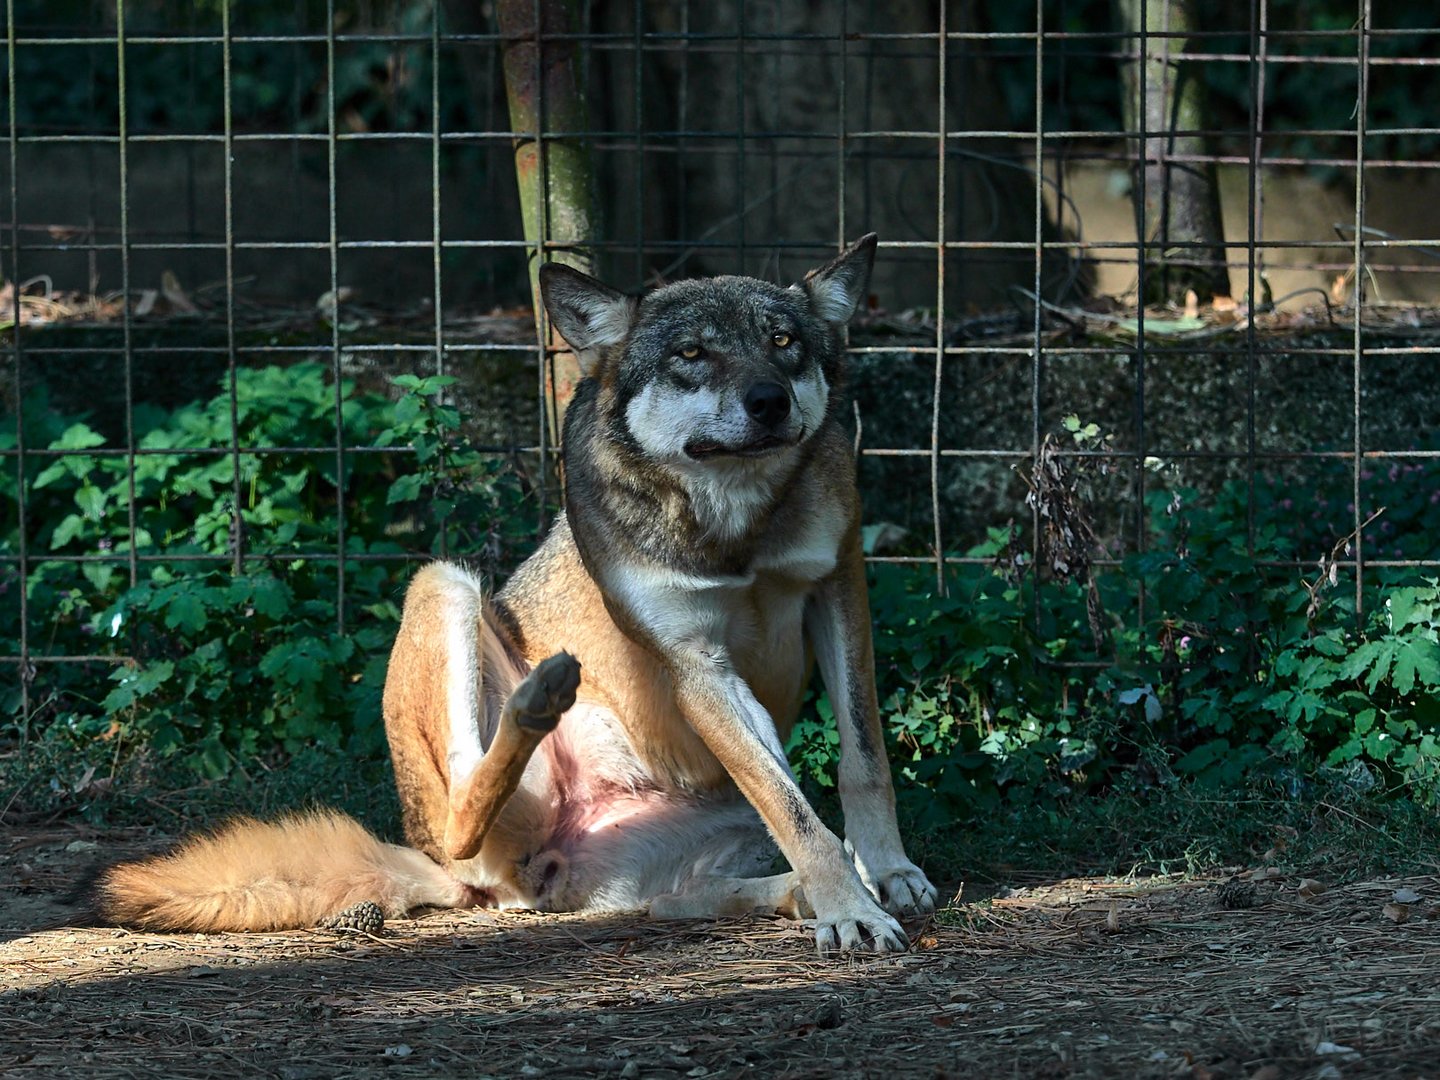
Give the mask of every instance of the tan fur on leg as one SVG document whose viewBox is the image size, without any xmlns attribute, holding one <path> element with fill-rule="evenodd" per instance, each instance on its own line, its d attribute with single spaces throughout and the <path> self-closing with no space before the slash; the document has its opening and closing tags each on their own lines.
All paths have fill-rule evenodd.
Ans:
<svg viewBox="0 0 1440 1080">
<path fill-rule="evenodd" d="M 543 660 L 525 679 L 506 702 L 492 743 L 474 772 L 451 791 L 444 843 L 448 857 L 459 860 L 475 857 L 504 806 L 517 789 L 527 764 L 544 737 L 557 726 L 561 714 L 573 705 L 581 666 L 565 652 Z"/>
<path fill-rule="evenodd" d="M 814 912 L 806 901 L 798 875 L 792 872 L 761 878 L 738 878 L 707 876 L 695 878 L 679 892 L 655 897 L 649 908 L 650 917 L 658 919 L 710 918 L 756 914 L 779 914 L 793 919 L 814 918 Z"/>
</svg>

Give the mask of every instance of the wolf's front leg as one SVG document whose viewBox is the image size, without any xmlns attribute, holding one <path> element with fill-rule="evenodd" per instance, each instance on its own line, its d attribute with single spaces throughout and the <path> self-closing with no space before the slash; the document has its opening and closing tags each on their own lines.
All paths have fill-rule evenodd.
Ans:
<svg viewBox="0 0 1440 1080">
<path fill-rule="evenodd" d="M 838 787 L 845 819 L 846 846 L 865 885 L 890 913 L 903 917 L 931 913 L 936 907 L 937 890 L 920 869 L 905 855 L 896 819 L 894 794 L 877 707 L 871 625 L 862 554 L 856 533 L 841 552 L 838 568 L 822 583 L 806 611 L 806 626 L 837 721 L 841 745 Z"/>
<path fill-rule="evenodd" d="M 901 926 L 874 901 L 838 838 L 821 821 L 802 794 L 789 769 L 773 721 L 747 685 L 722 657 L 723 649 L 686 648 L 670 659 L 682 713 L 759 813 L 799 878 L 804 896 L 816 914 L 816 948 L 822 956 L 851 951 L 896 952 L 907 950 L 909 942 Z"/>
</svg>

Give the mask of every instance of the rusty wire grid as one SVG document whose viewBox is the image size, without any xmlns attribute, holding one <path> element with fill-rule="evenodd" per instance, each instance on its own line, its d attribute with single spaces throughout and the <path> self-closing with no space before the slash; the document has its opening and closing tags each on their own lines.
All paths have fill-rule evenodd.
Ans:
<svg viewBox="0 0 1440 1080">
<path fill-rule="evenodd" d="M 1363 525 L 1362 470 L 1440 457 L 1440 451 L 1366 441 L 1365 366 L 1381 356 L 1433 364 L 1435 345 L 1371 341 L 1369 331 L 1396 318 L 1371 284 L 1378 265 L 1429 285 L 1440 266 L 1437 240 L 1378 231 L 1366 213 L 1375 177 L 1434 174 L 1435 156 L 1390 153 L 1397 140 L 1435 138 L 1440 130 L 1372 117 L 1370 81 L 1430 71 L 1440 30 L 1376 25 L 1369 0 L 1358 0 L 1350 27 L 1272 30 L 1269 0 L 1250 0 L 1234 24 L 1187 32 L 1192 62 L 1243 73 L 1250 105 L 1243 124 L 1189 132 L 1216 140 L 1213 153 L 1174 155 L 1146 128 L 1089 128 L 1068 113 L 1067 64 L 1141 56 L 1163 31 L 1076 30 L 1065 0 L 1041 1 L 1013 30 L 975 30 L 940 2 L 923 30 L 908 29 L 880 3 L 848 0 L 817 16 L 800 4 L 666 2 L 584 6 L 574 33 L 542 31 L 552 0 L 509 0 L 513 15 L 532 26 L 540 131 L 511 131 L 501 75 L 510 39 L 491 25 L 462 25 L 442 3 L 396 3 L 382 27 L 342 3 L 298 4 L 288 33 L 253 26 L 228 2 L 180 13 L 124 0 L 89 6 L 89 23 L 67 22 L 41 5 L 5 2 L 7 218 L 2 273 L 12 285 L 3 346 L 15 444 L 0 451 L 17 480 L 17 548 L 0 556 L 20 584 L 3 602 L 19 604 L 19 652 L 0 657 L 27 703 L 39 665 L 125 660 L 125 652 L 53 653 L 37 638 L 23 585 L 38 562 L 117 565 L 134 585 L 148 563 L 248 566 L 243 542 L 224 556 L 147 550 L 136 533 L 135 462 L 150 451 L 136 444 L 137 381 L 169 364 L 210 356 L 223 366 L 232 415 L 230 446 L 183 451 L 230 461 L 233 506 L 242 506 L 241 459 L 253 455 L 324 455 L 335 460 L 337 527 L 332 544 L 294 555 L 336 564 L 337 635 L 353 629 L 346 574 L 363 561 L 425 557 L 346 552 L 346 459 L 405 449 L 345 443 L 342 376 L 357 366 L 446 374 L 483 362 L 535 372 L 532 411 L 515 421 L 534 435 L 486 442 L 491 452 L 554 458 L 552 353 L 528 333 L 526 265 L 564 250 L 542 211 L 538 253 L 524 236 L 515 189 L 514 145 L 536 142 L 544 186 L 547 144 L 561 137 L 588 145 L 608 220 L 588 241 L 609 280 L 630 289 L 694 272 L 744 272 L 789 281 L 868 228 L 882 229 L 876 294 L 901 330 L 887 339 L 870 332 L 887 312 L 863 314 L 851 340 L 855 360 L 911 364 L 927 385 L 921 441 L 906 445 L 859 400 L 861 453 L 866 463 L 887 463 L 923 494 L 924 552 L 875 555 L 876 560 L 934 566 L 938 581 L 978 538 L 946 526 L 947 477 L 974 464 L 1033 465 L 1056 416 L 1046 384 L 1063 365 L 1107 357 L 1125 369 L 1134 427 L 1123 446 L 1067 453 L 1110 459 L 1127 476 L 1128 546 L 1145 551 L 1146 459 L 1229 462 L 1251 476 L 1277 463 L 1341 462 L 1349 469 L 1354 529 Z M 1082 234 L 1069 179 L 1072 166 L 1103 162 L 1127 172 L 1138 156 L 1245 171 L 1244 234 L 1222 243 L 1242 313 L 1207 338 L 1176 340 L 1146 331 L 1156 309 L 1080 309 L 1072 291 L 1083 274 L 1106 266 L 1132 269 L 1139 296 L 1162 242 Z M 130 481 L 128 549 L 77 553 L 43 550 L 27 504 L 27 466 L 73 453 L 33 445 L 21 403 L 35 372 L 78 353 L 120 368 L 122 431 L 112 444 L 83 452 L 124 458 Z M 334 386 L 334 439 L 323 445 L 244 445 L 238 440 L 236 374 L 247 365 L 325 356 Z M 1244 421 L 1238 447 L 1169 446 L 1146 405 L 1157 367 L 1220 352 L 1244 359 Z M 1350 421 L 1347 446 L 1270 446 L 1257 430 L 1257 370 L 1280 354 L 1318 366 L 1349 363 Z M 1296 168 L 1353 177 L 1350 219 L 1328 236 L 1267 234 L 1266 181 Z M 1349 342 L 1268 343 L 1261 317 L 1266 274 L 1302 269 L 1338 281 L 1323 325 L 1349 331 Z M 947 441 L 945 420 L 971 406 L 949 380 L 957 363 L 1021 372 L 1019 436 Z M 160 57 L 187 66 L 194 91 L 221 85 L 219 121 L 170 130 L 135 115 L 133 76 Z M 1276 74 L 1321 64 L 1345 73 L 1349 88 L 1331 127 L 1270 126 L 1264 103 Z M 376 48 L 392 56 L 382 80 L 408 65 L 424 72 L 415 110 L 379 123 L 356 114 L 341 79 Z M 218 334 L 163 341 L 148 333 L 143 294 L 173 266 L 189 281 L 213 280 L 212 301 L 190 323 Z M 26 102 L 20 67 L 35 55 L 74 69 L 75 86 L 96 104 L 89 124 L 53 127 Z M 118 338 L 55 345 L 26 309 L 40 282 L 89 298 L 79 323 L 107 304 Z M 591 125 L 559 135 L 545 130 L 543 59 L 556 47 L 574 50 L 583 74 Z M 956 99 L 1003 65 L 1031 76 L 1034 115 L 1010 127 Z M 280 55 L 294 58 L 293 124 L 258 117 L 249 66 Z M 264 336 L 266 283 L 331 302 L 331 318 Z M 405 333 L 346 328 L 338 298 L 355 286 L 375 305 L 409 306 Z M 1352 574 L 1357 605 L 1370 566 L 1440 567 L 1440 559 L 1372 559 L 1359 544 L 1339 566 Z M 1070 320 L 1133 321 L 1132 335 L 1097 343 L 1055 333 Z M 1025 236 L 988 228 L 1007 198 L 1029 208 Z M 506 334 L 474 333 L 474 312 L 512 311 Z M 903 114 L 879 104 L 911 85 L 923 87 Z M 988 334 L 986 305 L 1005 310 L 1004 334 Z M 799 93 L 782 76 L 797 65 L 807 75 Z M 153 201 L 168 168 L 171 197 Z"/>
</svg>

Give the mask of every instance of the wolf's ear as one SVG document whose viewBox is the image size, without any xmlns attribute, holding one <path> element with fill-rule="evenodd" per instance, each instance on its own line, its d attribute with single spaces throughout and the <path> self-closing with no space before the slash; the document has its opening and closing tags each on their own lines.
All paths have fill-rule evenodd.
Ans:
<svg viewBox="0 0 1440 1080">
<path fill-rule="evenodd" d="M 808 273 L 801 284 L 817 314 L 830 323 L 842 326 L 849 321 L 865 297 L 877 246 L 877 234 L 871 233 L 864 236 L 827 264 Z"/>
<path fill-rule="evenodd" d="M 575 351 L 584 374 L 591 374 L 602 350 L 623 341 L 628 335 L 634 321 L 636 301 L 599 281 L 566 265 L 549 263 L 541 267 L 539 276 L 543 301 L 551 319 L 558 331 Z"/>
</svg>

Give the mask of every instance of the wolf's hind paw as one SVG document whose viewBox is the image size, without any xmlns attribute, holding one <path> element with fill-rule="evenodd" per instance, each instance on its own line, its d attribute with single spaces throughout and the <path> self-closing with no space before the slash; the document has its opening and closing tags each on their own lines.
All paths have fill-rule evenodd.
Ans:
<svg viewBox="0 0 1440 1080">
<path fill-rule="evenodd" d="M 518 686 L 510 698 L 509 705 L 519 725 L 534 731 L 549 732 L 556 727 L 562 714 L 573 706 L 580 679 L 580 663 L 568 653 L 562 652 L 541 661 Z"/>
</svg>

